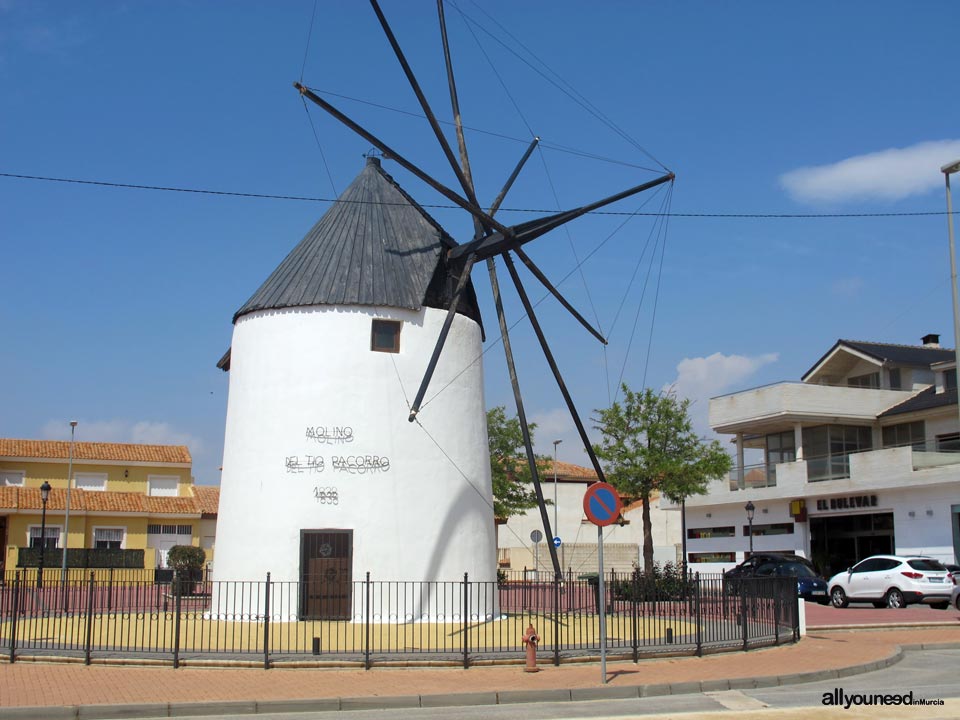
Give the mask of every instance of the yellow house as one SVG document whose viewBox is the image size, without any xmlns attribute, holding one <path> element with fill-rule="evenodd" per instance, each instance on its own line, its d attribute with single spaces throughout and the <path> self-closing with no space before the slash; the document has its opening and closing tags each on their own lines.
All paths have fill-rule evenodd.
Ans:
<svg viewBox="0 0 960 720">
<path fill-rule="evenodd" d="M 105 556 L 124 565 L 149 569 L 165 567 L 166 553 L 173 545 L 203 546 L 211 563 L 219 487 L 195 486 L 191 475 L 192 459 L 186 446 L 77 442 L 73 444 L 72 477 L 68 503 L 68 473 L 71 442 L 0 439 L 0 548 L 0 575 L 19 567 L 22 547 L 68 548 L 67 562 L 71 567 L 101 564 Z M 107 551 L 142 551 L 130 553 L 99 553 L 100 560 L 86 561 L 80 549 Z M 45 512 L 40 489 L 45 481 L 51 486 Z"/>
</svg>

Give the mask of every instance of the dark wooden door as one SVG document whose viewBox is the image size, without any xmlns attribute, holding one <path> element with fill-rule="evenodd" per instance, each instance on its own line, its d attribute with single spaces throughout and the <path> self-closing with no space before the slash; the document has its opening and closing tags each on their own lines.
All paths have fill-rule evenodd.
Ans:
<svg viewBox="0 0 960 720">
<path fill-rule="evenodd" d="M 301 534 L 301 617 L 312 619 L 351 619 L 352 580 L 352 530 L 303 530 Z"/>
</svg>

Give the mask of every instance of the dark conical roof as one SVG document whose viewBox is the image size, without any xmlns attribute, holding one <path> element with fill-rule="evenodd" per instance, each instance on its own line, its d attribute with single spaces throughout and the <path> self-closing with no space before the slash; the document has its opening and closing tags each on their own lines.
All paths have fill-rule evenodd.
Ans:
<svg viewBox="0 0 960 720">
<path fill-rule="evenodd" d="M 404 192 L 382 168 L 377 158 L 368 158 L 366 167 L 253 295 L 234 315 L 234 321 L 242 315 L 260 310 L 319 305 L 358 305 L 418 309 L 423 306 L 447 308 L 455 285 L 446 268 L 446 251 L 457 244 L 429 214 Z M 460 304 L 460 312 L 481 322 L 472 283 Z"/>
</svg>

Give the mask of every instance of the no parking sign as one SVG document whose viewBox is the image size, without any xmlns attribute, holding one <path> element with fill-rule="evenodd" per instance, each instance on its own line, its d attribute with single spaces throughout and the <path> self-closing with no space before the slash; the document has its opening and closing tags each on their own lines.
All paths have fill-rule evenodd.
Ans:
<svg viewBox="0 0 960 720">
<path fill-rule="evenodd" d="M 589 486 L 584 494 L 583 506 L 586 517 L 594 524 L 601 527 L 613 524 L 619 519 L 622 506 L 619 494 L 613 486 L 605 482 L 598 482 Z"/>
</svg>

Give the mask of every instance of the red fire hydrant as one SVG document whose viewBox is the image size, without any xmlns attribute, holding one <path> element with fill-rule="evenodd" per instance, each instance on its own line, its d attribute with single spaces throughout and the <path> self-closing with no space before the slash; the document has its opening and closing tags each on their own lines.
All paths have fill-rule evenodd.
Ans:
<svg viewBox="0 0 960 720">
<path fill-rule="evenodd" d="M 537 661 L 537 648 L 540 638 L 531 622 L 523 636 L 523 642 L 526 647 L 526 661 L 525 672 L 538 672 Z"/>
</svg>

